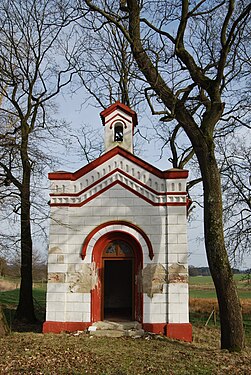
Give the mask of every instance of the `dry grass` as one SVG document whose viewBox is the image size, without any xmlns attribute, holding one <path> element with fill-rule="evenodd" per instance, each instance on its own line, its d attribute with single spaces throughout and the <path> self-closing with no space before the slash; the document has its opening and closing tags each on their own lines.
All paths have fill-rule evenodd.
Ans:
<svg viewBox="0 0 251 375">
<path fill-rule="evenodd" d="M 86 334 L 82 333 L 78 335 L 70 334 L 53 335 L 53 334 L 16 333 L 0 339 L 1 356 L 0 361 L 0 375 L 39 374 L 98 374 L 102 375 L 167 374 L 173 375 L 212 374 L 250 374 L 251 350 L 248 349 L 239 354 L 233 354 L 219 350 L 219 331 L 215 328 L 198 328 L 194 327 L 194 343 L 184 343 L 157 336 L 149 335 L 141 339 L 123 338 L 103 338 L 95 337 L 91 338 Z"/>
<path fill-rule="evenodd" d="M 5 279 L 0 279 L 0 291 L 5 291 L 14 290 L 18 288 L 19 286 L 19 282 L 15 283 L 13 281 L 3 280 Z"/>
<path fill-rule="evenodd" d="M 189 303 L 189 307 L 191 312 L 201 313 L 205 313 L 210 314 L 214 307 L 217 312 L 218 312 L 218 303 L 216 298 L 190 298 Z M 243 314 L 250 314 L 251 316 L 251 299 L 241 299 L 242 310 Z"/>
</svg>

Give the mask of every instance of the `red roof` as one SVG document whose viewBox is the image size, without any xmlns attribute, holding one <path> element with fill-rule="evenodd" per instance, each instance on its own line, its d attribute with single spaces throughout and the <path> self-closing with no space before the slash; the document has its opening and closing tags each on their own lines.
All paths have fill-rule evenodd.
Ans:
<svg viewBox="0 0 251 375">
<path fill-rule="evenodd" d="M 100 114 L 102 121 L 103 125 L 105 125 L 105 119 L 109 114 L 113 112 L 117 109 L 119 109 L 132 117 L 133 125 L 135 126 L 138 124 L 137 115 L 135 111 L 134 111 L 124 104 L 119 102 L 120 101 L 116 101 L 116 102 L 101 112 Z"/>
<path fill-rule="evenodd" d="M 99 157 L 90 163 L 86 165 L 80 169 L 72 173 L 70 172 L 64 172 L 62 171 L 49 173 L 48 176 L 50 180 L 70 180 L 75 181 L 79 178 L 116 155 L 120 155 L 124 157 L 139 166 L 143 168 L 147 171 L 161 178 L 171 179 L 188 178 L 188 171 L 183 169 L 171 169 L 162 171 L 129 152 L 118 146 L 117 146 Z"/>
</svg>

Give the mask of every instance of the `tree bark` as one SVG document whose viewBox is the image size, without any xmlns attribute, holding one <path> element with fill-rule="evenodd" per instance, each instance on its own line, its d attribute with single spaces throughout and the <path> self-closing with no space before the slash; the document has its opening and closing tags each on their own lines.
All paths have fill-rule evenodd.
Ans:
<svg viewBox="0 0 251 375">
<path fill-rule="evenodd" d="M 192 81 L 199 91 L 204 90 L 207 94 L 201 102 L 204 109 L 203 115 L 198 126 L 196 118 L 190 110 L 186 102 L 186 96 L 180 99 L 168 85 L 162 76 L 157 64 L 144 47 L 141 36 L 140 21 L 141 3 L 137 0 L 127 0 L 126 11 L 128 15 L 129 29 L 125 29 L 119 20 L 104 10 L 99 8 L 90 1 L 84 0 L 91 10 L 101 13 L 109 22 L 114 23 L 124 34 L 131 46 L 132 53 L 138 67 L 157 96 L 184 130 L 190 141 L 199 163 L 202 177 L 204 193 L 204 216 L 205 244 L 209 266 L 215 286 L 219 304 L 221 324 L 221 347 L 233 351 L 241 350 L 244 345 L 244 338 L 241 308 L 227 253 L 225 246 L 223 226 L 221 181 L 214 150 L 214 133 L 216 124 L 220 121 L 224 109 L 224 105 L 221 100 L 221 82 L 226 61 L 228 49 L 232 38 L 228 42 L 228 47 L 224 45 L 218 68 L 217 79 L 209 78 L 184 45 L 184 36 L 187 29 L 187 24 L 189 16 L 189 0 L 182 1 L 182 11 L 176 38 L 164 31 L 156 29 L 157 33 L 164 34 L 173 45 L 176 58 L 183 63 L 183 67 L 189 74 Z M 227 14 L 222 36 L 230 18 Z M 238 19 L 242 20 L 248 9 Z M 233 27 L 233 33 L 238 25 L 238 23 Z M 231 3 L 229 13 L 232 14 Z"/>
<path fill-rule="evenodd" d="M 169 110 L 173 111 L 177 121 L 183 128 L 191 142 L 199 163 L 202 176 L 204 195 L 204 221 L 205 243 L 209 266 L 215 286 L 219 305 L 221 326 L 221 348 L 233 351 L 240 351 L 244 346 L 244 334 L 241 308 L 229 261 L 227 252 L 225 247 L 222 212 L 222 196 L 220 175 L 215 156 L 213 134 L 214 127 L 221 117 L 224 108 L 218 91 L 214 89 L 211 100 L 211 110 L 207 112 L 201 128 L 196 124 L 192 116 L 181 101 L 177 100 L 170 89 L 166 84 L 144 49 L 142 45 L 140 34 L 140 9 L 137 1 L 132 0 L 128 0 L 129 16 L 129 32 L 131 39 L 131 47 L 133 55 L 141 71 L 144 75 L 146 79 L 158 96 Z"/>
<path fill-rule="evenodd" d="M 22 143 L 21 148 L 21 156 L 23 168 L 23 175 L 21 187 L 21 277 L 19 301 L 15 316 L 16 320 L 32 323 L 37 320 L 35 315 L 34 308 L 32 288 L 32 239 L 31 234 L 30 211 L 31 204 L 30 203 L 30 190 L 31 168 L 28 152 L 28 129 L 23 125 Z"/>
<path fill-rule="evenodd" d="M 221 348 L 233 351 L 240 351 L 244 346 L 244 334 L 241 307 L 227 253 L 225 246 L 222 218 L 222 199 L 220 175 L 213 151 L 206 152 L 204 150 L 197 152 L 197 157 L 200 164 L 203 182 L 204 196 L 204 224 L 205 244 L 210 271 L 213 279 L 217 295 L 220 313 L 221 331 Z"/>
</svg>

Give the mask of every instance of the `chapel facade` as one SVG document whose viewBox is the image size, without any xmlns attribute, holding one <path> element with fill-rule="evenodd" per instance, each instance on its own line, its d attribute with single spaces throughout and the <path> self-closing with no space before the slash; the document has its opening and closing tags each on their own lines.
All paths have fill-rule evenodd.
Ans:
<svg viewBox="0 0 251 375">
<path fill-rule="evenodd" d="M 93 162 L 74 172 L 53 172 L 48 174 L 51 184 L 50 204 L 51 210 L 48 262 L 48 280 L 47 289 L 46 320 L 43 326 L 43 333 L 54 332 L 84 330 L 97 321 L 138 321 L 145 331 L 164 334 L 170 337 L 187 341 L 192 341 L 192 327 L 189 321 L 188 300 L 187 227 L 187 208 L 188 202 L 186 190 L 188 171 L 179 169 L 159 170 L 133 154 L 133 136 L 137 121 L 137 114 L 124 104 L 117 102 L 101 112 L 101 119 L 104 126 L 105 140 L 105 152 Z"/>
</svg>

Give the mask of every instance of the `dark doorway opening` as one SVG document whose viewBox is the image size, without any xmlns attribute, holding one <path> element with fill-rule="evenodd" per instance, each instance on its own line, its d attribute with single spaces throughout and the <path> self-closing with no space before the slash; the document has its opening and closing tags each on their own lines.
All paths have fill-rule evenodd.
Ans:
<svg viewBox="0 0 251 375">
<path fill-rule="evenodd" d="M 120 260 L 110 260 L 104 259 L 104 319 L 107 320 L 118 321 L 129 320 L 133 320 L 133 261 L 132 259 Z"/>
</svg>

